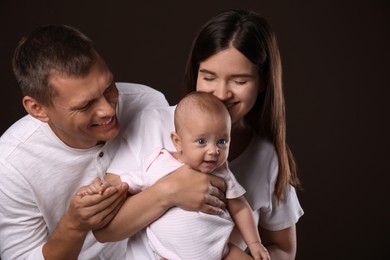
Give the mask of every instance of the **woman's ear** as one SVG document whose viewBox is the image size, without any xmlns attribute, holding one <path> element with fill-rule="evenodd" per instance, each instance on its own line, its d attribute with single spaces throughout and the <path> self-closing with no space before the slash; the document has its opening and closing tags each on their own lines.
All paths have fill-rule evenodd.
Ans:
<svg viewBox="0 0 390 260">
<path fill-rule="evenodd" d="M 47 123 L 49 120 L 49 116 L 48 116 L 46 111 L 46 107 L 39 102 L 35 99 L 29 96 L 24 96 L 22 101 L 25 109 L 30 115 L 39 120 Z"/>
<path fill-rule="evenodd" d="M 176 151 L 180 153 L 182 151 L 181 142 L 180 136 L 176 133 L 178 132 L 172 132 L 170 137 L 171 137 L 172 142 L 176 149 Z"/>
</svg>

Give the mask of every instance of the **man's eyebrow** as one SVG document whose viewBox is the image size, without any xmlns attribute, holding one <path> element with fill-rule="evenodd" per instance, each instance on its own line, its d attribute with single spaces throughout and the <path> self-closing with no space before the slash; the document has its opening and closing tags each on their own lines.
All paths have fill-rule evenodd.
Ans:
<svg viewBox="0 0 390 260">
<path fill-rule="evenodd" d="M 68 109 L 71 110 L 79 110 L 86 106 L 87 105 L 96 101 L 98 99 L 96 98 L 91 98 L 93 99 L 85 100 L 83 101 L 78 104 L 77 104 L 73 106 L 69 106 Z M 115 83 L 114 78 L 112 73 L 109 74 L 111 74 L 105 89 L 104 88 L 104 93 L 110 89 L 114 84 Z"/>
<path fill-rule="evenodd" d="M 69 110 L 79 110 L 91 103 L 97 100 L 96 98 L 92 98 L 94 99 L 85 100 L 78 104 L 71 106 L 68 107 Z"/>
</svg>

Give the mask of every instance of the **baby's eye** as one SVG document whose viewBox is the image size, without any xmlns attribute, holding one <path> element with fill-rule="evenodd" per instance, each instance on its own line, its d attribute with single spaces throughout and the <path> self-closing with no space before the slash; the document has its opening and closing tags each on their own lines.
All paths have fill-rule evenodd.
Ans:
<svg viewBox="0 0 390 260">
<path fill-rule="evenodd" d="M 224 145 L 228 142 L 227 141 L 226 139 L 222 139 L 218 140 L 217 144 L 220 145 Z"/>
<path fill-rule="evenodd" d="M 199 139 L 197 142 L 197 143 L 202 145 L 206 144 L 206 141 L 203 139 Z"/>
</svg>

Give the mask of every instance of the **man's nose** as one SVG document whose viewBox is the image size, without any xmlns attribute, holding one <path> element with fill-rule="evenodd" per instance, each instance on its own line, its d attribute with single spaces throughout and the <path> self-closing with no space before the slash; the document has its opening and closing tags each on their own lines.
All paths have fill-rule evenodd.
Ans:
<svg viewBox="0 0 390 260">
<path fill-rule="evenodd" d="M 103 96 L 98 100 L 97 107 L 97 112 L 98 116 L 103 117 L 109 116 L 110 117 L 114 115 L 115 113 L 116 106 L 116 102 L 114 102 L 111 100 Z"/>
</svg>

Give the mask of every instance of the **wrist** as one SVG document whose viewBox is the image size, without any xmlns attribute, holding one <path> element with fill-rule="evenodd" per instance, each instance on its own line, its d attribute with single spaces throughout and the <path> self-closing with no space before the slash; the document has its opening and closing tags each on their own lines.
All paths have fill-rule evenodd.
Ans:
<svg viewBox="0 0 390 260">
<path fill-rule="evenodd" d="M 175 200 L 176 194 L 175 190 L 176 192 L 175 186 L 172 180 L 168 181 L 164 179 L 162 179 L 158 181 L 153 185 L 157 191 L 157 195 L 160 199 L 161 206 L 167 210 L 172 207 L 176 206 L 176 198 Z"/>
<path fill-rule="evenodd" d="M 247 243 L 248 248 L 249 247 L 253 245 L 262 245 L 261 241 L 252 241 L 254 242 Z"/>
<path fill-rule="evenodd" d="M 80 221 L 76 220 L 70 216 L 71 215 L 67 212 L 61 219 L 58 224 L 57 228 L 62 233 L 66 233 L 68 237 L 73 237 L 76 239 L 85 237 L 90 230 L 89 228 L 83 227 L 82 223 Z"/>
<path fill-rule="evenodd" d="M 57 226 L 51 235 L 42 248 L 42 253 L 45 259 L 76 259 L 81 251 L 83 245 L 88 232 L 74 227 L 75 226 L 69 219 L 65 214 L 59 222 Z"/>
</svg>

